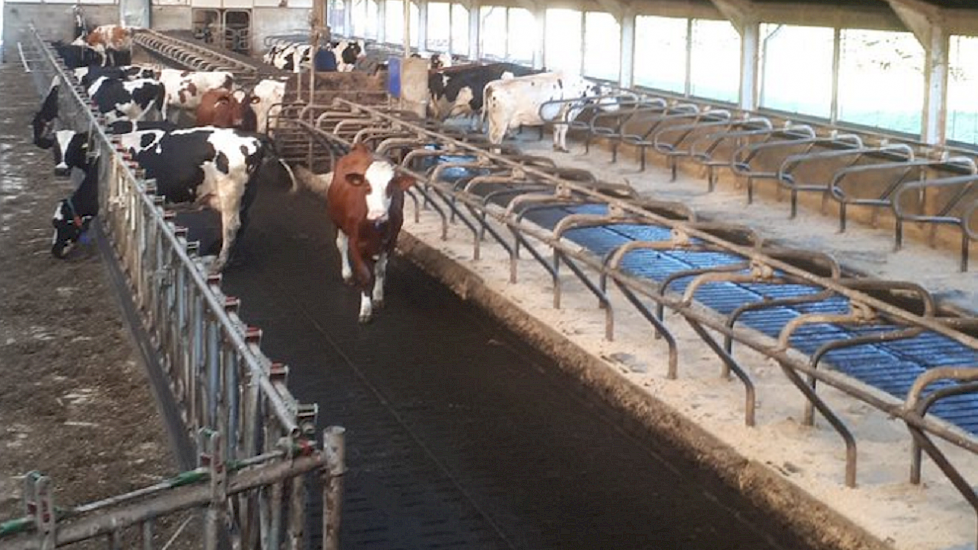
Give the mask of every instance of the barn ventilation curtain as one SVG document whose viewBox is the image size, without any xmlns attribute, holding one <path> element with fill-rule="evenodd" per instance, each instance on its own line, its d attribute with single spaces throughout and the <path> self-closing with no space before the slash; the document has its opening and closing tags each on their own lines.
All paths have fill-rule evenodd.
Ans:
<svg viewBox="0 0 978 550">
<path fill-rule="evenodd" d="M 738 101 L 739 91 L 741 52 L 741 39 L 739 34 L 729 21 L 694 20 L 692 24 L 690 72 L 690 94 L 693 96 L 734 103 Z"/>
<path fill-rule="evenodd" d="M 619 80 L 621 35 L 620 26 L 617 20 L 611 14 L 602 12 L 587 12 L 585 19 L 585 44 L 584 73 L 588 76 L 617 82 Z"/>
<path fill-rule="evenodd" d="M 978 145 L 978 36 L 952 36 L 950 40 L 947 115 L 947 140 L 972 145 Z"/>
<path fill-rule="evenodd" d="M 922 108 L 924 101 L 924 50 L 912 33 L 848 29 L 841 32 L 838 101 L 838 118 L 840 122 L 853 123 L 917 135 L 921 132 Z"/>
<path fill-rule="evenodd" d="M 582 65 L 582 56 L 581 47 L 582 27 L 581 12 L 577 10 L 552 8 L 546 10 L 546 31 L 545 36 L 546 66 L 550 71 L 562 70 L 577 74 L 581 73 Z"/>
<path fill-rule="evenodd" d="M 635 57 L 634 78 L 637 85 L 678 93 L 685 93 L 687 74 L 687 42 L 688 20 L 684 18 L 672 18 L 652 16 L 638 16 L 636 20 Z"/>
<path fill-rule="evenodd" d="M 825 118 L 830 118 L 832 105 L 834 30 L 830 28 L 763 24 L 760 30 L 761 41 L 762 79 L 760 103 L 762 107 Z"/>
</svg>

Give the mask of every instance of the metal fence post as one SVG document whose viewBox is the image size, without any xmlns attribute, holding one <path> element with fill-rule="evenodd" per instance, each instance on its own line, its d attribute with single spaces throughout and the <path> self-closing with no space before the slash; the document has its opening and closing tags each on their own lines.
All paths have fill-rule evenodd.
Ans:
<svg viewBox="0 0 978 550">
<path fill-rule="evenodd" d="M 339 550 L 339 532 L 341 516 L 341 501 L 343 490 L 343 477 L 346 471 L 345 462 L 345 428 L 338 426 L 329 426 L 323 433 L 323 451 L 325 455 L 327 468 L 323 482 L 323 531 L 322 549 L 327 550 Z"/>
</svg>

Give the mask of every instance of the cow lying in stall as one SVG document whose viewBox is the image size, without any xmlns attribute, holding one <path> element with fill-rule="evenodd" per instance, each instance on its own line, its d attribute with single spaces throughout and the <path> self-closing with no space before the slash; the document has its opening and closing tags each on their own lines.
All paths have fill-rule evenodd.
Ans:
<svg viewBox="0 0 978 550">
<path fill-rule="evenodd" d="M 299 180 L 311 191 L 326 198 L 328 214 L 336 229 L 336 244 L 340 254 L 342 279 L 347 283 L 352 283 L 362 294 L 358 321 L 365 323 L 371 321 L 374 309 L 382 308 L 387 261 L 395 247 L 403 221 L 404 192 L 416 182 L 412 177 L 396 173 L 393 163 L 373 154 L 365 144 L 357 143 L 349 153 L 338 160 L 333 172 L 319 176 L 302 169 Z"/>
<path fill-rule="evenodd" d="M 146 172 L 147 178 L 155 178 L 158 193 L 171 203 L 193 203 L 202 207 L 209 207 L 219 212 L 222 222 L 222 245 L 218 256 L 210 267 L 211 272 L 220 272 L 226 267 L 237 237 L 243 232 L 247 224 L 247 211 L 256 194 L 259 169 L 269 150 L 260 137 L 232 129 L 208 128 L 194 128 L 169 132 L 159 130 L 139 131 L 121 135 L 122 145 Z M 66 149 L 57 153 L 64 159 L 76 159 L 88 140 L 87 133 L 73 134 L 58 142 L 65 143 Z M 80 231 L 63 230 L 57 233 L 52 250 L 62 251 L 77 240 Z"/>
<path fill-rule="evenodd" d="M 619 107 L 616 98 L 596 99 L 605 92 L 601 86 L 582 77 L 561 72 L 552 72 L 494 81 L 486 85 L 484 93 L 485 101 L 484 117 L 488 120 L 489 140 L 492 144 L 500 144 L 509 129 L 524 125 L 539 126 L 552 121 L 558 121 L 553 127 L 553 149 L 567 153 L 566 138 L 568 124 L 581 114 L 585 105 L 596 102 L 603 110 L 614 110 Z M 541 106 L 550 101 L 567 101 L 545 108 L 541 118 Z"/>
</svg>

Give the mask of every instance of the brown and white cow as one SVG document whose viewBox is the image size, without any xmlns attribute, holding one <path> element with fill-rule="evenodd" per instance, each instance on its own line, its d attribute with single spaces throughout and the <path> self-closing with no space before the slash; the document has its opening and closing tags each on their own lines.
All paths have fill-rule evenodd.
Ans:
<svg viewBox="0 0 978 550">
<path fill-rule="evenodd" d="M 252 106 L 253 103 L 259 103 L 257 98 L 244 91 L 240 99 L 231 91 L 222 88 L 207 91 L 202 97 L 196 111 L 196 126 L 212 126 L 224 128 L 235 128 L 246 131 L 257 132 L 257 116 Z"/>
<path fill-rule="evenodd" d="M 230 90 L 234 83 L 234 77 L 232 73 L 225 71 L 202 72 L 198 71 L 187 71 L 175 69 L 162 69 L 160 73 L 158 79 L 166 89 L 166 101 L 169 108 L 182 109 L 190 113 L 194 113 L 200 104 L 201 99 L 207 91 L 218 89 Z"/>
<path fill-rule="evenodd" d="M 336 244 L 341 256 L 341 273 L 345 282 L 353 282 L 361 292 L 360 323 L 370 322 L 374 307 L 382 307 L 384 296 L 384 284 L 388 257 L 393 252 L 403 221 L 404 192 L 416 182 L 412 177 L 397 173 L 392 162 L 373 154 L 366 145 L 359 143 L 348 153 L 337 161 L 327 193 L 327 211 L 336 228 Z"/>
<path fill-rule="evenodd" d="M 87 33 L 75 39 L 74 45 L 88 46 L 103 56 L 107 60 L 101 65 L 116 66 L 131 63 L 132 37 L 132 30 L 120 25 L 111 24 L 99 26 Z"/>
</svg>

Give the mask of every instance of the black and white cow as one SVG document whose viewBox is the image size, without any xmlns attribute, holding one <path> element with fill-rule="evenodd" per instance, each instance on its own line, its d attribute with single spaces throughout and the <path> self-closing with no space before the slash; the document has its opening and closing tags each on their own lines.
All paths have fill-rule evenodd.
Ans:
<svg viewBox="0 0 978 550">
<path fill-rule="evenodd" d="M 120 135 L 122 147 L 129 151 L 149 178 L 155 178 L 157 193 L 164 196 L 168 203 L 190 203 L 215 210 L 221 215 L 223 242 L 219 253 L 210 270 L 220 272 L 226 265 L 235 242 L 247 224 L 247 212 L 256 195 L 258 171 L 267 155 L 271 156 L 270 146 L 259 136 L 232 129 L 202 127 L 168 132 L 161 130 L 139 131 Z M 64 165 L 71 169 L 86 147 L 88 134 L 65 131 L 59 137 L 56 158 L 64 158 Z M 52 250 L 62 251 L 71 239 L 72 231 L 65 226 L 62 231 L 65 238 L 56 237 Z M 55 219 L 56 228 L 59 221 L 70 219 L 64 211 L 61 220 Z"/>
<path fill-rule="evenodd" d="M 147 177 L 156 179 L 157 193 L 165 196 L 168 202 L 192 202 L 200 206 L 209 207 L 221 213 L 223 246 L 211 268 L 213 272 L 220 272 L 226 265 L 236 238 L 247 225 L 247 212 L 257 193 L 257 175 L 269 148 L 258 136 L 233 129 L 203 127 L 170 132 L 154 131 L 132 133 L 122 136 L 122 143 L 146 172 Z"/>
<path fill-rule="evenodd" d="M 52 43 L 56 51 L 62 59 L 65 65 L 70 69 L 94 66 L 105 66 L 109 64 L 109 60 L 104 54 L 85 44 L 66 44 L 60 41 Z"/>
<path fill-rule="evenodd" d="M 317 63 L 317 70 L 327 71 L 350 72 L 354 70 L 356 63 L 366 55 L 366 43 L 362 40 L 341 40 L 328 43 L 321 49 Z M 310 66 L 312 59 L 312 48 L 310 44 L 287 41 L 273 42 L 263 57 L 265 63 L 280 69 L 297 73 Z M 329 55 L 333 59 L 326 59 Z"/>
<path fill-rule="evenodd" d="M 69 139 L 62 160 L 73 180 L 82 179 L 75 191 L 68 197 L 59 202 L 52 219 L 54 230 L 51 252 L 57 258 L 62 259 L 66 256 L 89 227 L 91 220 L 99 213 L 98 192 L 99 170 L 99 159 L 88 156 L 88 134 L 82 133 L 73 136 Z"/>
<path fill-rule="evenodd" d="M 99 78 L 103 76 L 120 80 L 149 79 L 157 79 L 155 68 L 149 66 L 135 65 L 127 65 L 116 67 L 98 67 L 100 66 L 74 68 L 73 72 L 75 77 L 81 85 L 87 88 Z"/>
<path fill-rule="evenodd" d="M 509 129 L 521 126 L 539 126 L 548 122 L 559 121 L 553 127 L 553 148 L 558 151 L 567 151 L 566 143 L 567 123 L 574 120 L 581 112 L 585 105 L 596 103 L 604 110 L 615 110 L 619 105 L 615 98 L 600 98 L 604 93 L 603 87 L 578 75 L 561 72 L 552 72 L 495 81 L 486 85 L 484 93 L 486 105 L 484 115 L 488 121 L 489 141 L 494 144 L 500 144 Z M 561 102 L 545 107 L 547 102 Z"/>
<path fill-rule="evenodd" d="M 33 143 L 37 146 L 43 149 L 48 149 L 52 147 L 54 143 L 54 135 L 55 121 L 58 117 L 58 90 L 60 86 L 60 80 L 56 77 L 52 81 L 48 93 L 43 101 L 40 109 L 34 116 L 32 121 L 33 137 Z"/>
<path fill-rule="evenodd" d="M 120 80 L 103 76 L 95 80 L 87 89 L 89 96 L 110 124 L 116 121 L 125 119 L 134 120 L 160 120 L 165 119 L 166 109 L 166 89 L 161 83 L 153 79 Z"/>
<path fill-rule="evenodd" d="M 476 116 L 482 112 L 484 88 L 489 82 L 537 73 L 540 71 L 508 63 L 497 63 L 497 64 L 456 67 L 449 71 L 433 71 L 429 73 L 429 91 L 431 98 L 430 106 L 433 116 L 442 120 L 454 117 Z"/>
</svg>

